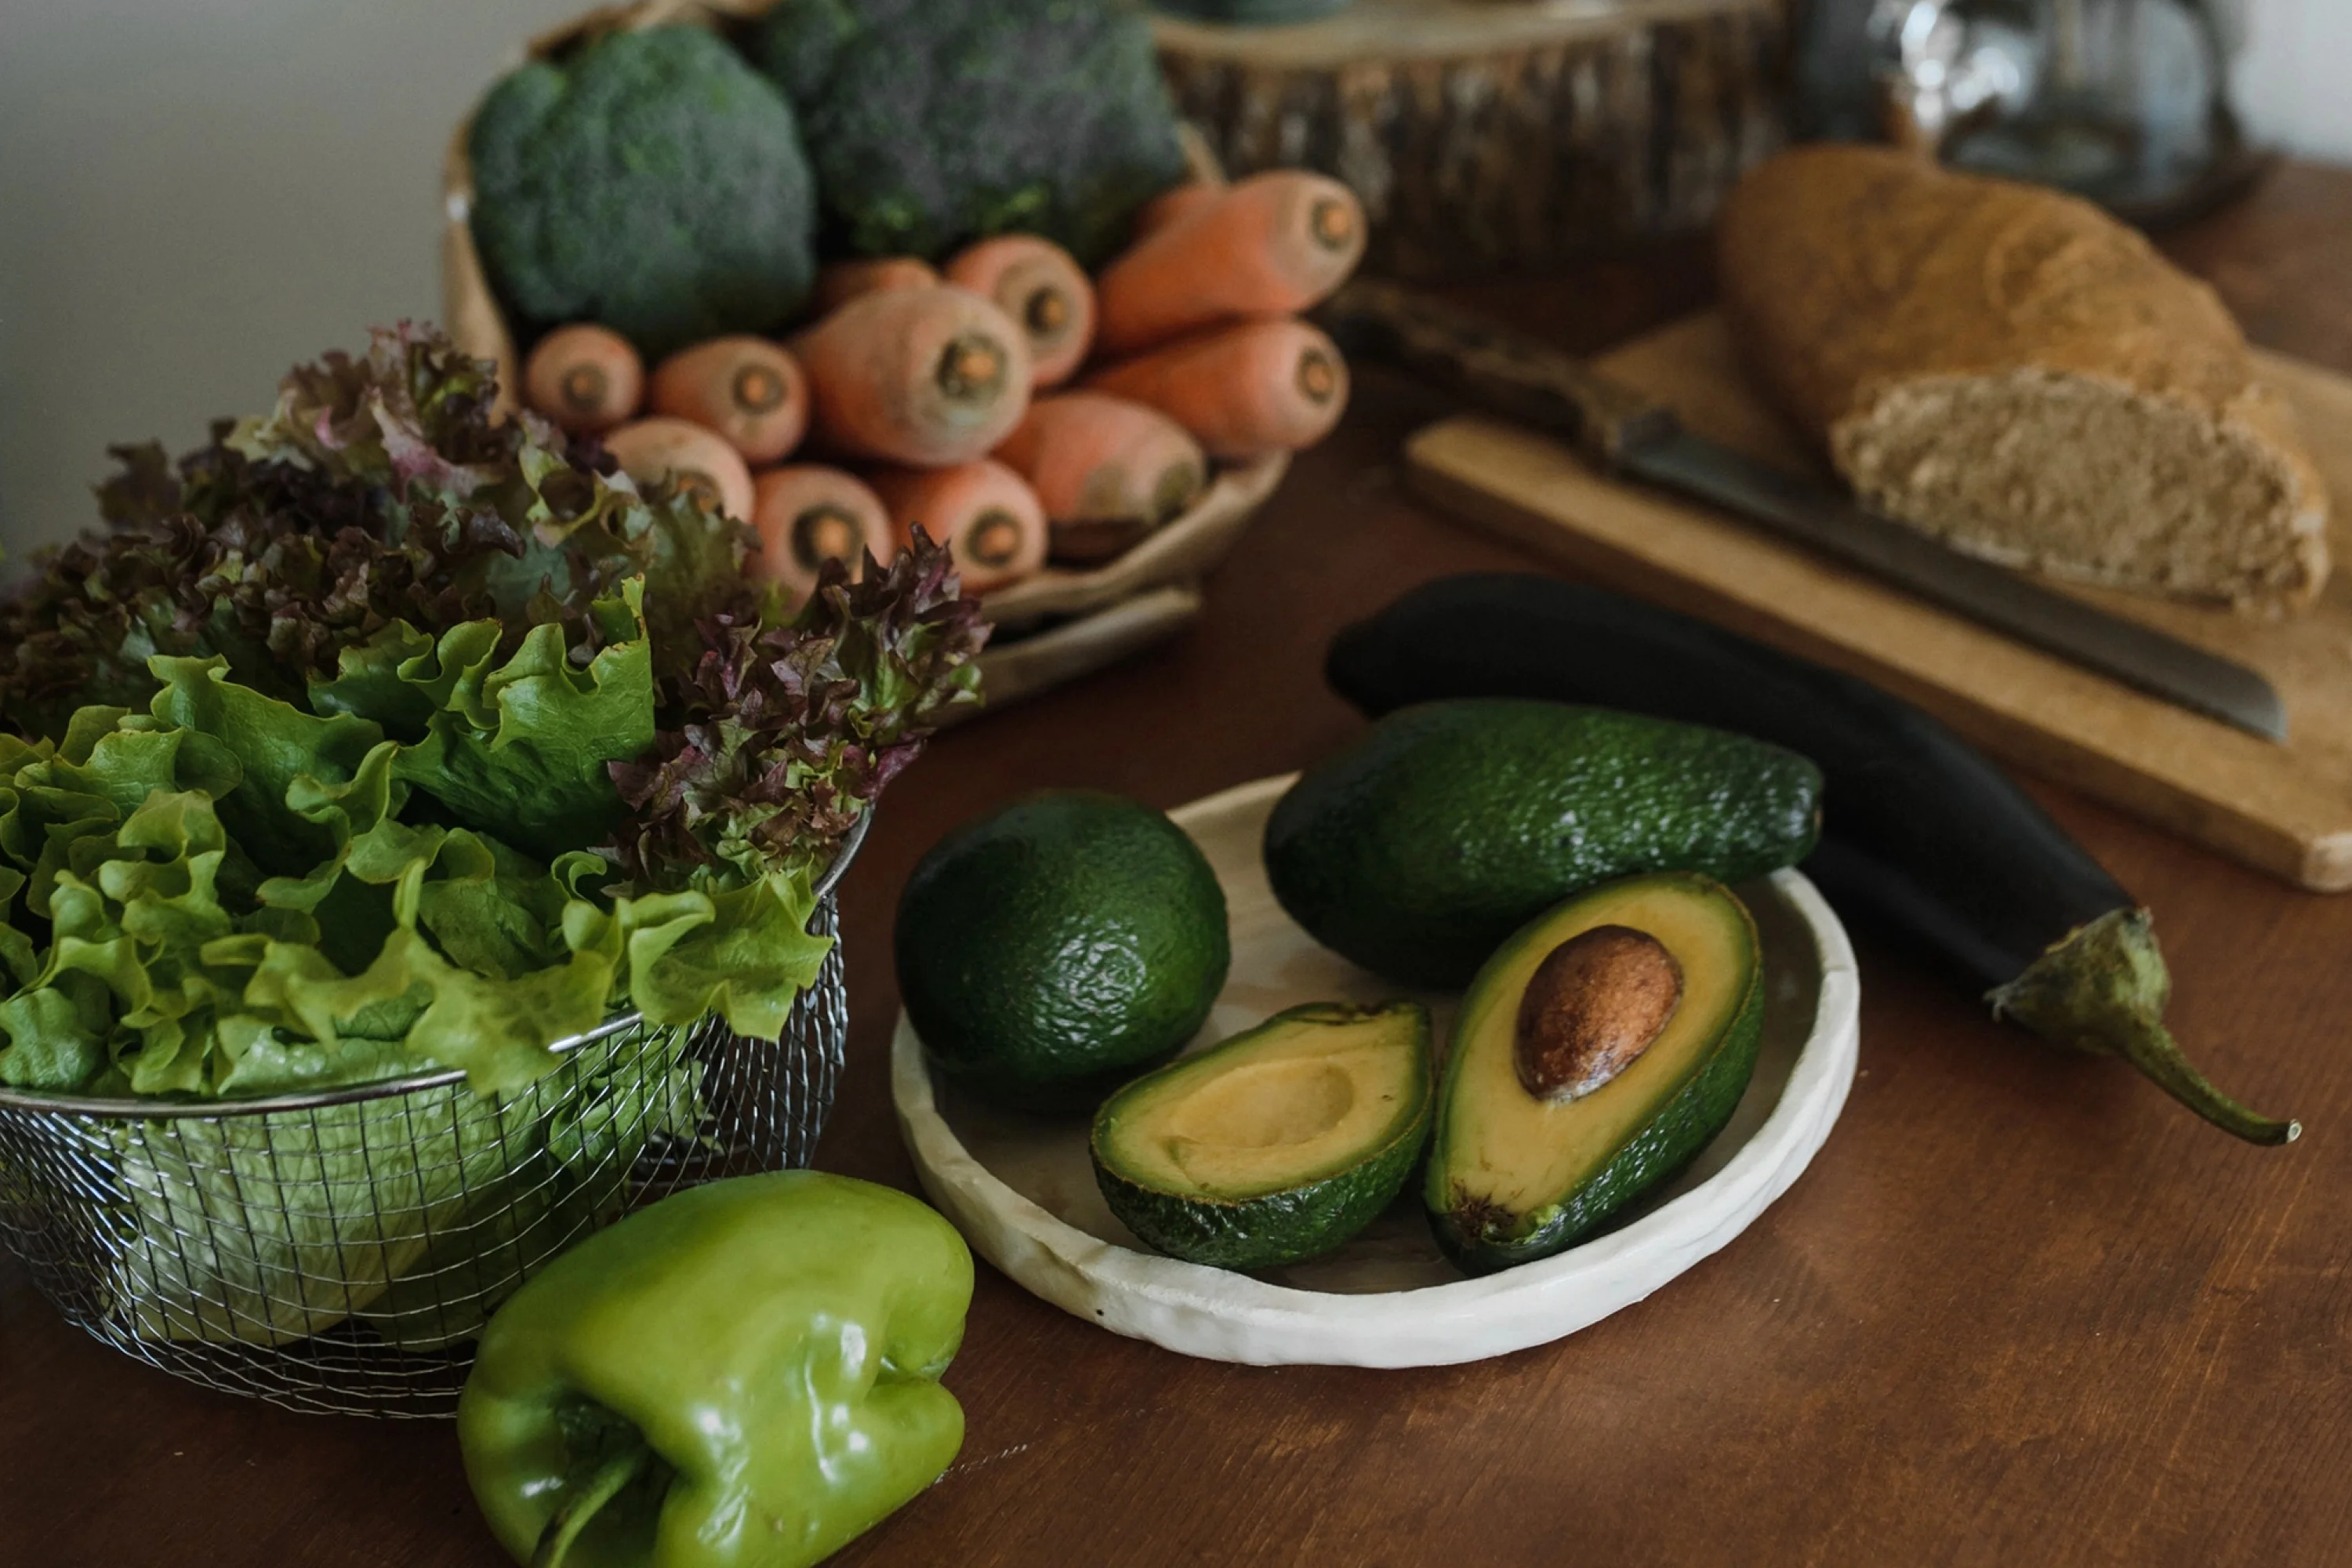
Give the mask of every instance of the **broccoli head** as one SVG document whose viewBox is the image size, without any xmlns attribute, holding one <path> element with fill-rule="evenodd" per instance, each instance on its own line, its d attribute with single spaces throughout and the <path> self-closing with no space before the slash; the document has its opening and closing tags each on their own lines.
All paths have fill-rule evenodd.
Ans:
<svg viewBox="0 0 2352 1568">
<path fill-rule="evenodd" d="M 1175 118 L 1142 14 L 1121 0 L 784 0 L 751 30 L 748 50 L 793 101 L 814 153 L 824 208 L 824 244 L 835 254 L 940 256 L 979 237 L 1014 230 L 1044 234 L 1094 267 L 1126 239 L 1136 208 L 1185 173 Z"/>
<path fill-rule="evenodd" d="M 815 197 L 793 110 L 773 84 L 712 33 L 686 26 L 607 35 L 568 58 L 528 64 L 502 79 L 482 101 L 467 143 L 475 184 L 472 231 L 494 289 L 526 336 L 566 321 L 595 321 L 620 331 L 650 357 L 722 332 L 763 331 L 782 323 L 800 307 L 813 280 Z"/>
</svg>

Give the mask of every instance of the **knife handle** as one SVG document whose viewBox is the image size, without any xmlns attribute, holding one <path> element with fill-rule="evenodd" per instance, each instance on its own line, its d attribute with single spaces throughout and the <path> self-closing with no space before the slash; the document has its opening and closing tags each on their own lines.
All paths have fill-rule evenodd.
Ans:
<svg viewBox="0 0 2352 1568">
<path fill-rule="evenodd" d="M 1339 290 L 1321 313 L 1345 349 L 1397 363 L 1453 395 L 1517 422 L 1565 436 L 1589 458 L 1613 469 L 1622 453 L 1674 434 L 1679 426 L 1673 410 L 1594 371 L 1578 358 L 1507 331 L 1474 313 L 1418 292 L 1377 280 L 1358 279 Z"/>
</svg>

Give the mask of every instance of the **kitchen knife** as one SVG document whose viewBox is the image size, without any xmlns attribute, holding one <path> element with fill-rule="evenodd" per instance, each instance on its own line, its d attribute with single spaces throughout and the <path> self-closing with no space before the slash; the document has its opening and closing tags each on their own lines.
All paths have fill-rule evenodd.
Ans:
<svg viewBox="0 0 2352 1568">
<path fill-rule="evenodd" d="M 1508 332 L 1475 314 L 1393 285 L 1360 279 L 1347 286 L 1322 311 L 1334 334 L 1349 352 L 1393 361 L 1448 393 L 1509 419 L 1568 437 L 1583 457 L 1611 472 L 1644 480 L 1722 508 L 2017 639 L 2158 698 L 2275 742 L 2287 737 L 2284 707 L 2269 681 L 2247 668 L 2039 585 L 2016 573 L 1948 549 L 1928 536 L 1870 513 L 1845 492 L 1713 443 L 1685 429 L 1670 408 L 1593 370 L 1572 356 Z"/>
</svg>

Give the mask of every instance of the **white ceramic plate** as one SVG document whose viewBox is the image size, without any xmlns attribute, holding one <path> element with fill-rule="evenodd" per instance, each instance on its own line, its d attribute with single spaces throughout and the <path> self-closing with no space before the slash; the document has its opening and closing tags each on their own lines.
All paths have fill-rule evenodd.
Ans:
<svg viewBox="0 0 2352 1568">
<path fill-rule="evenodd" d="M 928 1194 L 983 1257 L 1036 1295 L 1115 1331 L 1196 1356 L 1256 1364 L 1311 1363 L 1396 1366 L 1453 1363 L 1501 1354 L 1560 1338 L 1639 1300 L 1729 1242 L 1797 1178 L 1821 1146 L 1843 1103 L 1857 1064 L 1859 991 L 1854 960 L 1843 927 L 1807 879 L 1789 870 L 1740 889 L 1761 931 L 1768 994 L 1759 1068 L 1733 1121 L 1682 1176 L 1650 1199 L 1632 1222 L 1550 1258 L 1477 1279 L 1465 1278 L 1438 1253 L 1412 1187 L 1370 1229 L 1333 1256 L 1286 1269 L 1244 1275 L 1175 1260 L 1146 1250 L 1107 1210 L 1091 1174 L 1084 1119 L 1034 1119 L 994 1110 L 938 1081 L 903 1014 L 893 1043 L 893 1094 L 903 1132 Z M 1233 957 L 1228 981 L 1193 1050 L 1305 1001 L 1383 1001 L 1400 992 L 1318 946 L 1278 909 L 1265 882 L 1259 850 L 1263 825 L 1288 777 L 1243 785 L 1172 812 L 1214 867 L 1228 900 Z M 1429 994 L 1441 1041 L 1456 998 Z"/>
</svg>

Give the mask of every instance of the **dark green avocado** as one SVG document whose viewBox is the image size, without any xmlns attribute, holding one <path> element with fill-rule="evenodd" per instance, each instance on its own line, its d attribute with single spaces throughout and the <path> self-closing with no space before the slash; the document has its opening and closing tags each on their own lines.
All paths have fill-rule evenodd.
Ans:
<svg viewBox="0 0 2352 1568">
<path fill-rule="evenodd" d="M 1657 870 L 1692 870 L 1733 882 L 1792 865 L 1811 851 L 1819 829 L 1821 773 L 1796 752 L 1722 731 L 1605 710 L 1535 701 L 1480 698 L 1402 708 L 1304 776 L 1276 803 L 1263 845 L 1270 885 L 1285 910 L 1320 942 L 1374 973 L 1403 984 L 1458 989 L 1511 932 L 1563 899 L 1609 879 Z"/>
<path fill-rule="evenodd" d="M 1426 1139 L 1433 1097 L 1433 1064 L 1428 1012 L 1416 1003 L 1398 1003 L 1369 1010 L 1323 1003 L 1287 1009 L 1265 1023 L 1137 1080 L 1107 1100 L 1096 1117 L 1090 1145 L 1098 1184 L 1111 1211 L 1139 1237 L 1163 1253 L 1192 1262 L 1235 1269 L 1269 1268 L 1320 1256 L 1344 1244 L 1386 1208 L 1409 1180 Z"/>
<path fill-rule="evenodd" d="M 1439 1244 L 1468 1272 L 1482 1274 L 1552 1255 L 1593 1233 L 1635 1198 L 1679 1172 L 1729 1121 L 1755 1071 L 1764 994 L 1756 928 L 1747 908 L 1727 889 L 1703 875 L 1670 873 L 1627 879 L 1591 890 L 1547 912 L 1503 945 L 1475 978 L 1458 1013 L 1440 1096 L 1423 1193 Z"/>
<path fill-rule="evenodd" d="M 912 874 L 898 904 L 893 943 L 902 999 L 913 1026 L 940 1068 L 958 1084 L 1001 1104 L 1033 1110 L 1092 1108 L 1109 1089 L 1179 1050 L 1202 1026 L 1227 973 L 1229 943 L 1223 893 L 1200 849 L 1162 813 L 1113 794 L 1061 790 L 1032 795 L 952 831 L 927 854 Z"/>
</svg>

